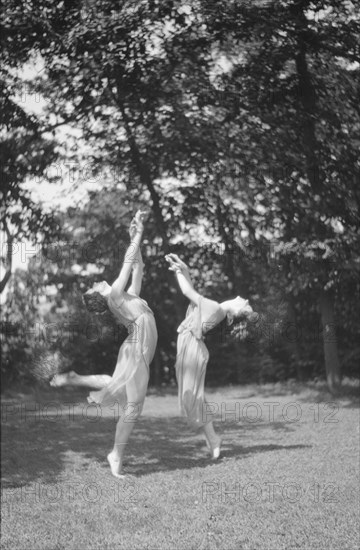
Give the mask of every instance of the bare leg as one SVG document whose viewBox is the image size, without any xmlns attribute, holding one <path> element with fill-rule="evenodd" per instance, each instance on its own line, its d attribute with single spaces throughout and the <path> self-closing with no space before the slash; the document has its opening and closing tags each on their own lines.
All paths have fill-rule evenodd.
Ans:
<svg viewBox="0 0 360 550">
<path fill-rule="evenodd" d="M 215 459 L 219 458 L 220 455 L 221 439 L 216 433 L 213 426 L 213 422 L 211 421 L 205 425 L 203 429 L 205 436 L 207 445 L 210 451 L 212 458 Z"/>
<path fill-rule="evenodd" d="M 116 429 L 114 447 L 107 457 L 111 468 L 112 474 L 116 477 L 121 478 L 125 477 L 121 473 L 124 454 L 126 445 L 136 422 L 141 413 L 142 404 L 128 404 L 125 413 L 118 421 Z"/>
<path fill-rule="evenodd" d="M 125 477 L 121 473 L 123 459 L 125 448 L 131 433 L 137 420 L 141 414 L 146 394 L 148 382 L 148 372 L 144 364 L 140 368 L 134 379 L 129 382 L 126 388 L 128 401 L 123 414 L 117 424 L 113 449 L 107 457 L 111 468 L 112 474 L 116 477 L 121 478 Z"/>
<path fill-rule="evenodd" d="M 80 375 L 73 371 L 62 374 L 58 374 L 54 376 L 50 382 L 50 385 L 55 387 L 68 386 L 83 386 L 92 388 L 97 389 L 103 389 L 111 380 L 111 376 L 107 375 Z"/>
</svg>

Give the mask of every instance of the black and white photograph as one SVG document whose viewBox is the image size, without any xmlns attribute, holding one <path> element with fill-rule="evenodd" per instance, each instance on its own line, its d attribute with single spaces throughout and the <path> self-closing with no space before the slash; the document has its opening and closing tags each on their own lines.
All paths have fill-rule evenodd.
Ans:
<svg viewBox="0 0 360 550">
<path fill-rule="evenodd" d="M 3 0 L 0 10 L 0 178 L 1 508 L 1 546 L 3 550 L 360 550 L 360 5 L 354 0 Z"/>
</svg>

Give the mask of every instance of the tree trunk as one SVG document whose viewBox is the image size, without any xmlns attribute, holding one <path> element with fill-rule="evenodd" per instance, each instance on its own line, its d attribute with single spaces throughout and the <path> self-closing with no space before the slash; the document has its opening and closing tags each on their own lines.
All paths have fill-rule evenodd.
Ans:
<svg viewBox="0 0 360 550">
<path fill-rule="evenodd" d="M 10 279 L 12 272 L 12 258 L 13 252 L 12 248 L 13 242 L 13 236 L 11 235 L 9 230 L 7 224 L 6 220 L 4 219 L 3 223 L 6 235 L 7 235 L 7 255 L 6 253 L 7 259 L 6 272 L 0 283 L 0 294 L 3 292 L 7 284 Z"/>
<path fill-rule="evenodd" d="M 294 299 L 292 296 L 288 296 L 288 318 L 290 323 L 290 327 L 293 327 L 294 333 L 289 340 L 289 336 L 288 334 L 289 350 L 292 357 L 295 362 L 296 366 L 296 376 L 298 381 L 301 382 L 304 380 L 304 374 L 301 368 L 300 363 L 301 354 L 298 333 L 297 329 L 298 327 L 296 312 L 294 304 Z"/>
<path fill-rule="evenodd" d="M 316 133 L 315 123 L 317 111 L 317 104 L 316 92 L 307 62 L 307 44 L 308 22 L 303 11 L 308 7 L 308 2 L 299 2 L 293 5 L 297 15 L 297 23 L 299 32 L 298 39 L 298 51 L 295 59 L 299 84 L 299 93 L 304 113 L 303 128 L 303 150 L 305 155 L 307 175 L 312 188 L 315 194 L 320 193 L 323 186 L 319 153 L 319 148 Z M 333 299 L 330 293 L 323 291 L 320 297 L 320 305 L 323 333 L 324 354 L 328 387 L 331 392 L 335 392 L 341 383 L 340 368 L 335 330 Z M 322 227 L 319 222 L 312 228 L 316 234 L 320 234 Z"/>
<path fill-rule="evenodd" d="M 340 365 L 339 361 L 335 325 L 335 318 L 334 313 L 333 298 L 330 292 L 323 291 L 319 299 L 322 324 L 324 353 L 327 381 L 329 389 L 334 394 L 340 386 L 341 382 Z"/>
<path fill-rule="evenodd" d="M 322 184 L 320 172 L 319 153 L 319 148 L 316 136 L 315 121 L 317 108 L 316 101 L 316 92 L 310 72 L 308 68 L 307 57 L 307 44 L 308 22 L 303 10 L 308 8 L 300 2 L 292 7 L 296 12 L 296 22 L 298 29 L 298 48 L 295 59 L 299 85 L 299 97 L 303 110 L 303 149 L 306 161 L 306 170 L 309 181 L 314 192 L 317 193 L 321 190 Z"/>
<path fill-rule="evenodd" d="M 169 253 L 169 249 L 168 238 L 166 230 L 166 224 L 161 210 L 160 199 L 150 175 L 150 169 L 142 157 L 140 152 L 134 135 L 131 128 L 130 122 L 123 104 L 118 99 L 118 104 L 123 118 L 133 162 L 142 183 L 149 191 L 153 205 L 153 212 L 158 230 L 163 242 L 163 249 L 165 254 Z"/>
</svg>

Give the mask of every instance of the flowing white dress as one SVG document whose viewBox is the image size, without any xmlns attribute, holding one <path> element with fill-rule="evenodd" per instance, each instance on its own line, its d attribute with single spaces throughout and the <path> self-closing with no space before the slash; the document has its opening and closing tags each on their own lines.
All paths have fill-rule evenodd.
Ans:
<svg viewBox="0 0 360 550">
<path fill-rule="evenodd" d="M 116 366 L 110 382 L 102 390 L 90 392 L 88 401 L 108 406 L 116 403 L 123 407 L 128 401 L 127 386 L 138 388 L 146 386 L 149 378 L 149 367 L 155 352 L 158 336 L 154 316 L 146 301 L 137 296 L 124 292 L 121 301 L 116 304 L 111 297 L 107 303 L 117 322 L 127 327 L 129 333 L 119 350 Z M 131 394 L 134 395 L 134 389 Z"/>
<path fill-rule="evenodd" d="M 209 353 L 204 341 L 204 334 L 223 320 L 225 315 L 217 302 L 200 296 L 198 304 L 191 303 L 187 310 L 185 318 L 178 328 L 177 355 L 175 368 L 178 385 L 180 414 L 187 417 L 190 426 L 196 430 L 201 428 L 208 423 L 212 421 L 214 416 L 213 407 L 208 406 L 204 396 L 204 388 L 206 369 L 209 357 Z"/>
</svg>

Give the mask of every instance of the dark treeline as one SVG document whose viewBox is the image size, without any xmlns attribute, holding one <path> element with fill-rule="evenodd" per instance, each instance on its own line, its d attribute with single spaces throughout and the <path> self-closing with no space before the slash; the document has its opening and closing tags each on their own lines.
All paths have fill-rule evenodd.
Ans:
<svg viewBox="0 0 360 550">
<path fill-rule="evenodd" d="M 119 270 L 128 239 L 127 227 L 138 206 L 150 208 L 143 249 L 146 267 L 143 294 L 155 312 L 160 336 L 151 382 L 156 385 L 173 383 L 177 328 L 187 307 L 163 258 L 170 251 L 178 253 L 190 266 L 197 290 L 218 301 L 240 295 L 248 298 L 261 316 L 255 324 L 240 325 L 235 338 L 225 324 L 209 334 L 209 384 L 239 383 L 326 377 L 330 390 L 338 389 L 343 375 L 358 376 L 360 319 L 359 312 L 359 132 L 360 128 L 359 97 L 360 38 L 358 9 L 351 1 L 290 0 L 278 1 L 117 1 L 61 1 L 39 0 L 27 3 L 7 0 L 1 12 L 1 133 L 3 269 L 2 374 L 5 383 L 45 376 L 57 369 L 75 368 L 80 372 L 112 372 L 124 332 L 109 319 L 89 316 L 80 296 L 97 279 L 112 282 Z M 33 199 L 26 186 L 44 181 L 71 184 L 74 198 L 71 208 L 49 212 Z M 11 269 L 13 255 L 29 242 L 38 243 L 38 251 L 25 271 Z"/>
</svg>

